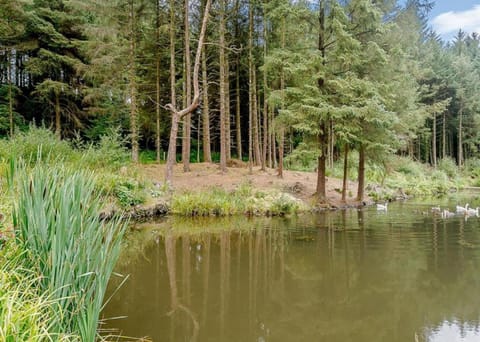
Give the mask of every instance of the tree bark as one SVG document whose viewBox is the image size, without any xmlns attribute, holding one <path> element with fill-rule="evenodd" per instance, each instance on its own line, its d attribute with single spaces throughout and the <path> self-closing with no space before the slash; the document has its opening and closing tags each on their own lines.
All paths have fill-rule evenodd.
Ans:
<svg viewBox="0 0 480 342">
<path fill-rule="evenodd" d="M 226 84 L 225 45 L 225 0 L 220 0 L 219 23 L 219 59 L 220 79 L 219 83 L 220 103 L 220 169 L 222 172 L 226 172 L 227 153 L 226 151 L 227 145 L 226 138 L 226 95 L 225 82 Z"/>
<path fill-rule="evenodd" d="M 357 197 L 357 201 L 363 201 L 364 199 L 364 193 L 365 173 L 365 148 L 362 144 L 359 149 L 359 156 L 358 177 L 358 184 Z"/>
<path fill-rule="evenodd" d="M 60 100 L 60 96 L 59 92 L 55 91 L 55 133 L 58 139 L 61 139 L 61 115 Z"/>
<path fill-rule="evenodd" d="M 442 126 L 442 158 L 445 159 L 446 157 L 446 115 L 444 111 L 443 115 Z"/>
<path fill-rule="evenodd" d="M 229 54 L 227 50 L 225 52 L 225 125 L 226 147 L 226 159 L 227 161 L 231 160 L 231 123 L 230 100 L 230 71 Z"/>
<path fill-rule="evenodd" d="M 460 104 L 459 115 L 459 119 L 458 138 L 458 166 L 461 167 L 463 166 L 463 141 L 462 137 L 463 129 L 463 104 Z"/>
<path fill-rule="evenodd" d="M 248 54 L 249 74 L 249 89 L 248 93 L 249 101 L 249 147 L 249 172 L 252 173 L 253 159 L 253 122 L 254 118 L 253 111 L 254 110 L 253 105 L 253 50 L 253 0 L 249 0 L 249 29 L 248 48 L 249 56 Z"/>
<path fill-rule="evenodd" d="M 134 163 L 138 163 L 139 156 L 138 133 L 138 117 L 136 101 L 137 92 L 136 77 L 135 55 L 136 53 L 135 30 L 135 19 L 134 1 L 132 0 L 130 2 L 130 61 L 129 71 L 130 95 L 130 123 L 132 151 L 132 160 Z"/>
<path fill-rule="evenodd" d="M 8 91 L 9 115 L 9 119 L 10 137 L 13 137 L 14 133 L 14 128 L 13 107 L 13 98 L 12 89 L 11 68 L 11 57 L 10 52 L 7 48 L 6 52 L 7 62 L 7 73 Z"/>
<path fill-rule="evenodd" d="M 267 156 L 268 142 L 268 115 L 267 92 L 268 87 L 267 82 L 267 73 L 265 69 L 263 72 L 263 134 L 263 144 L 261 166 L 261 168 L 264 172 L 266 169 Z M 263 28 L 264 60 L 265 62 L 267 55 L 267 16 L 266 1 L 264 1 Z"/>
<path fill-rule="evenodd" d="M 348 188 L 348 159 L 349 147 L 348 143 L 346 143 L 344 149 L 345 149 L 344 154 L 344 160 L 343 175 L 342 194 L 342 202 L 346 203 L 346 195 Z"/>
<path fill-rule="evenodd" d="M 437 140 L 436 127 L 437 122 L 436 117 L 436 113 L 434 113 L 433 116 L 432 138 L 432 160 L 433 166 L 436 170 L 437 164 L 437 149 L 436 138 Z"/>
<path fill-rule="evenodd" d="M 210 163 L 212 162 L 211 153 L 210 124 L 209 106 L 208 85 L 207 69 L 206 54 L 206 45 L 203 46 L 202 53 L 202 67 L 203 101 L 202 115 L 203 131 L 203 153 L 204 161 Z"/>
<path fill-rule="evenodd" d="M 193 74 L 193 80 L 194 96 L 190 105 L 180 111 L 176 109 L 172 103 L 167 105 L 172 114 L 172 124 L 169 141 L 169 146 L 165 179 L 167 183 L 170 183 L 173 172 L 173 166 L 175 162 L 176 138 L 177 138 L 178 124 L 179 120 L 184 116 L 191 113 L 198 107 L 200 94 L 199 87 L 199 72 L 201 52 L 203 47 L 208 19 L 211 4 L 211 0 L 207 0 L 205 7 L 199 39 L 195 58 Z"/>
<path fill-rule="evenodd" d="M 156 21 L 157 19 L 156 28 L 156 49 L 157 53 L 156 60 L 156 105 L 155 103 L 156 109 L 156 159 L 157 163 L 160 163 L 161 156 L 160 155 L 161 146 L 160 125 L 160 94 L 161 90 L 160 77 L 160 61 L 161 63 L 160 48 L 160 5 L 158 1 L 156 3 Z"/>
<path fill-rule="evenodd" d="M 242 147 L 241 124 L 241 118 L 240 95 L 240 75 L 239 71 L 240 67 L 240 60 L 238 56 L 237 55 L 236 66 L 236 111 L 235 116 L 236 114 L 236 136 L 237 152 L 237 156 L 239 160 L 242 160 Z"/>
<path fill-rule="evenodd" d="M 190 48 L 190 40 L 189 17 L 189 0 L 184 0 L 184 35 L 185 57 L 185 103 L 186 103 L 185 107 L 188 107 L 191 103 L 191 71 Z M 182 155 L 182 159 L 184 172 L 190 172 L 190 161 L 191 139 L 191 113 L 184 115 L 183 122 L 183 126 Z"/>
</svg>

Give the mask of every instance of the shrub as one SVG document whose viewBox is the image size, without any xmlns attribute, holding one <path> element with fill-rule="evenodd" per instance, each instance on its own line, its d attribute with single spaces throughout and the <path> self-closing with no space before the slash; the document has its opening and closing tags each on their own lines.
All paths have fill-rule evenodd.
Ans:
<svg viewBox="0 0 480 342">
<path fill-rule="evenodd" d="M 448 177 L 453 178 L 457 176 L 458 170 L 457 166 L 455 162 L 452 158 L 446 158 L 440 159 L 438 163 L 438 170 L 440 170 L 444 172 Z"/>
</svg>

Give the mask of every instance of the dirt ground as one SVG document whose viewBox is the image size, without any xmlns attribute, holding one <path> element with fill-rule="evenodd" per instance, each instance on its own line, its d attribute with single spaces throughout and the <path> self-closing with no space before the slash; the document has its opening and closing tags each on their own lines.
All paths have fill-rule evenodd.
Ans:
<svg viewBox="0 0 480 342">
<path fill-rule="evenodd" d="M 275 189 L 283 192 L 287 192 L 302 200 L 310 206 L 315 205 L 316 201 L 315 193 L 317 176 L 315 172 L 284 171 L 283 179 L 277 177 L 277 169 L 268 169 L 262 172 L 259 167 L 254 167 L 251 175 L 247 165 L 237 163 L 231 164 L 226 173 L 220 173 L 218 165 L 206 163 L 191 163 L 191 172 L 183 172 L 183 164 L 177 164 L 174 168 L 172 184 L 174 190 L 191 190 L 198 191 L 215 186 L 231 190 L 242 184 L 249 183 L 254 189 L 261 190 Z M 327 177 L 327 203 L 320 204 L 321 207 L 339 208 L 340 207 L 364 205 L 371 202 L 368 197 L 362 204 L 354 200 L 357 190 L 357 182 L 348 181 L 347 203 L 341 202 L 342 179 Z M 140 175 L 153 182 L 164 183 L 165 165 L 149 164 L 140 166 Z"/>
</svg>

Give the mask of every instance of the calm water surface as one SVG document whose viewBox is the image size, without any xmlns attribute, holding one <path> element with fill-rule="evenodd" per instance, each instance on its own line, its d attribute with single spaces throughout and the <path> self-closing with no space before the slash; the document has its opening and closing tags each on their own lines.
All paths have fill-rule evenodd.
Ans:
<svg viewBox="0 0 480 342">
<path fill-rule="evenodd" d="M 104 316 L 109 318 L 123 316 L 127 318 L 109 320 L 105 326 L 120 335 L 156 341 L 330 341 L 381 342 L 428 341 L 433 342 L 480 341 L 480 219 L 459 217 L 442 219 L 429 211 L 433 203 L 405 203 L 391 204 L 387 213 L 368 208 L 289 218 L 236 218 L 209 220 L 188 220 L 170 219 L 157 223 L 147 223 L 129 235 L 116 271 L 129 277 L 106 306 Z M 118 275 L 110 282 L 110 294 L 123 280 Z"/>
</svg>

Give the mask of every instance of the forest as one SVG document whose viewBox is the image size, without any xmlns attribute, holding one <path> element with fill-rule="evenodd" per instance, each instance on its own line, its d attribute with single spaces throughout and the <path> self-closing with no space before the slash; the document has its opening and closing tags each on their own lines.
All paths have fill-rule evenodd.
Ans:
<svg viewBox="0 0 480 342">
<path fill-rule="evenodd" d="M 190 162 L 219 162 L 222 171 L 233 158 L 255 166 L 277 168 L 280 177 L 284 166 L 318 171 L 317 196 L 325 198 L 325 170 L 352 153 L 358 153 L 358 180 L 364 188 L 365 163 L 383 164 L 387 156 L 402 155 L 435 167 L 443 160 L 452 160 L 460 167 L 477 161 L 480 139 L 478 127 L 480 123 L 478 93 L 480 78 L 480 36 L 459 31 L 452 41 L 445 42 L 429 27 L 427 19 L 434 2 L 426 0 L 393 1 L 221 0 L 217 1 L 173 0 L 64 1 L 28 0 L 16 1 L 2 0 L 0 6 L 0 135 L 10 137 L 34 124 L 51 128 L 59 139 L 79 139 L 93 143 L 114 126 L 127 139 L 133 162 L 144 161 L 181 161 L 185 172 L 190 171 Z M 206 25 L 201 37 L 203 17 Z M 364 196 L 359 186 L 359 199 Z"/>
</svg>

